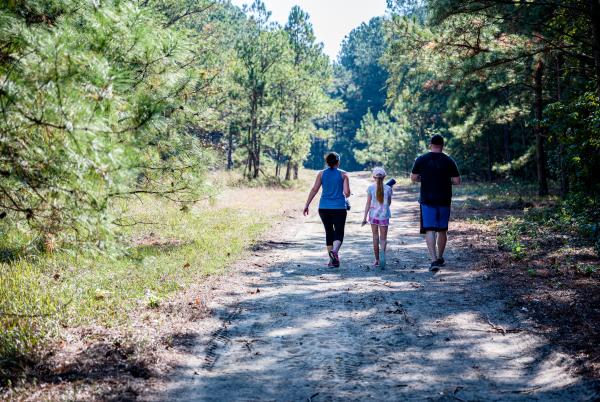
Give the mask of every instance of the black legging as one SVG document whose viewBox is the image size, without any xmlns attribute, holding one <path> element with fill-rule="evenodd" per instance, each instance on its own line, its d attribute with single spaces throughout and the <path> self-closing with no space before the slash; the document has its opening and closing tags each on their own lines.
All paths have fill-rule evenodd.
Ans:
<svg viewBox="0 0 600 402">
<path fill-rule="evenodd" d="M 333 246 L 334 241 L 338 241 L 343 242 L 345 225 L 347 214 L 347 209 L 319 209 L 319 214 L 324 226 L 326 234 L 326 246 Z"/>
</svg>

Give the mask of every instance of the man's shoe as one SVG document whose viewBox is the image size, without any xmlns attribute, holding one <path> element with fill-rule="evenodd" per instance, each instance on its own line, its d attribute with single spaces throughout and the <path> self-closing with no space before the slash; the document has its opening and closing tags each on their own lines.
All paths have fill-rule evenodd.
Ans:
<svg viewBox="0 0 600 402">
<path fill-rule="evenodd" d="M 439 266 L 438 260 L 436 260 L 431 263 L 429 271 L 435 273 L 439 271 L 440 264 Z"/>
</svg>

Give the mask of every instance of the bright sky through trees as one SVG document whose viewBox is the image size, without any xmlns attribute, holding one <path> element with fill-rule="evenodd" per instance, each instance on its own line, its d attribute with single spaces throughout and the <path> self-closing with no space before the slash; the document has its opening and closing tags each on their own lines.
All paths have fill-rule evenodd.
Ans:
<svg viewBox="0 0 600 402">
<path fill-rule="evenodd" d="M 341 42 L 348 33 L 363 22 L 368 22 L 372 17 L 384 15 L 386 8 L 386 0 L 265 0 L 266 7 L 272 12 L 272 18 L 282 24 L 286 22 L 292 6 L 297 5 L 310 14 L 317 39 L 325 44 L 325 53 L 335 60 L 340 49 Z M 250 4 L 252 0 L 232 0 L 233 4 L 240 6 L 244 4 Z"/>
</svg>

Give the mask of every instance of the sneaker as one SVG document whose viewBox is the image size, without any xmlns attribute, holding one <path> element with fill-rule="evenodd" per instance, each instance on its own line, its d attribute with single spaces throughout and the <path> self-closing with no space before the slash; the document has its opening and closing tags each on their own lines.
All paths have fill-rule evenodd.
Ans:
<svg viewBox="0 0 600 402">
<path fill-rule="evenodd" d="M 386 263 L 386 259 L 385 252 L 381 252 L 380 255 L 380 264 L 381 269 L 385 269 Z"/>
<path fill-rule="evenodd" d="M 339 257 L 338 253 L 333 251 L 329 251 L 329 255 L 331 259 L 334 268 L 335 267 L 339 267 L 340 265 Z"/>
<path fill-rule="evenodd" d="M 328 268 L 332 268 L 334 267 L 333 263 L 334 262 L 330 259 L 327 265 Z"/>
<path fill-rule="evenodd" d="M 436 261 L 436 262 L 439 267 L 443 267 L 445 265 L 445 261 L 444 258 L 438 258 Z"/>
<path fill-rule="evenodd" d="M 439 271 L 440 264 L 439 266 L 438 260 L 436 260 L 431 263 L 429 271 L 435 273 Z"/>
</svg>

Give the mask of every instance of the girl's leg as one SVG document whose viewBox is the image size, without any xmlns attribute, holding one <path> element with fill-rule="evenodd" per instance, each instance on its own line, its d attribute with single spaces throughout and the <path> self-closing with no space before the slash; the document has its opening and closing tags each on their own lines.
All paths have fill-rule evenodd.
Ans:
<svg viewBox="0 0 600 402">
<path fill-rule="evenodd" d="M 371 225 L 373 240 L 373 248 L 376 262 L 380 261 L 379 260 L 379 237 L 378 226 L 373 224 Z"/>
<path fill-rule="evenodd" d="M 387 242 L 388 226 L 379 226 L 379 236 L 381 248 L 385 253 L 387 246 Z"/>
<path fill-rule="evenodd" d="M 379 226 L 379 236 L 381 249 L 380 256 L 380 266 L 382 269 L 385 268 L 386 264 L 386 257 L 387 237 L 388 227 L 386 226 Z"/>
</svg>

